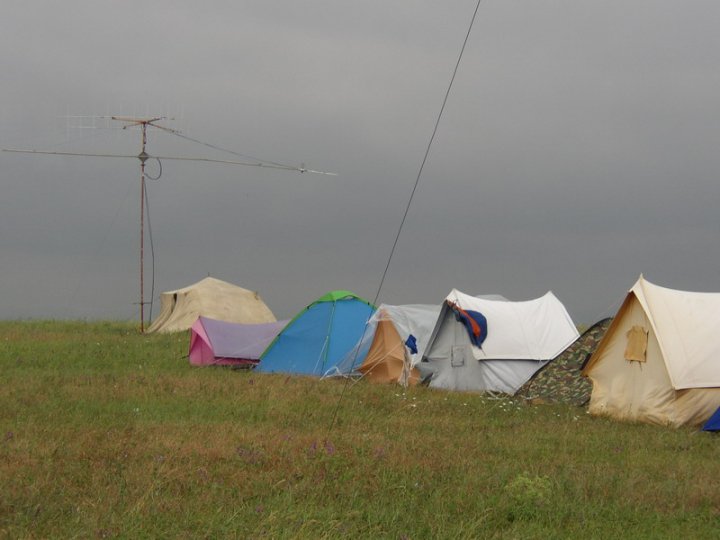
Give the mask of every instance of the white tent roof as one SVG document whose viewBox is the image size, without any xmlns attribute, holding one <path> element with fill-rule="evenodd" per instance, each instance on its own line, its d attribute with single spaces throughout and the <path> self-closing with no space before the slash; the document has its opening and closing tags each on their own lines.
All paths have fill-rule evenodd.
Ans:
<svg viewBox="0 0 720 540">
<path fill-rule="evenodd" d="M 190 286 L 161 294 L 161 312 L 148 329 L 148 332 L 176 332 L 189 329 L 197 319 L 201 316 L 228 322 L 247 324 L 255 324 L 275 322 L 276 318 L 257 293 L 212 277 L 208 277 Z"/>
<path fill-rule="evenodd" d="M 488 336 L 481 348 L 473 346 L 473 354 L 477 360 L 494 359 L 510 359 L 549 360 L 556 356 L 579 337 L 577 329 L 562 303 L 550 292 L 537 299 L 516 302 L 474 297 L 453 289 L 446 299 L 465 310 L 477 311 L 483 314 L 488 322 Z"/>
<path fill-rule="evenodd" d="M 471 296 L 454 289 L 447 297 L 426 349 L 423 360 L 417 365 L 423 376 L 431 376 L 430 386 L 444 389 L 503 392 L 513 394 L 545 363 L 555 357 L 577 339 L 579 333 L 561 302 L 550 292 L 538 299 L 520 302 Z M 482 313 L 487 322 L 487 336 L 481 347 L 475 346 L 469 338 L 463 323 L 456 320 L 449 303 L 455 304 L 463 310 Z"/>
<path fill-rule="evenodd" d="M 650 283 L 641 276 L 629 292 L 636 297 L 646 313 L 656 335 L 673 388 L 679 389 L 720 387 L 720 293 L 711 293 L 680 291 L 666 288 Z"/>
</svg>

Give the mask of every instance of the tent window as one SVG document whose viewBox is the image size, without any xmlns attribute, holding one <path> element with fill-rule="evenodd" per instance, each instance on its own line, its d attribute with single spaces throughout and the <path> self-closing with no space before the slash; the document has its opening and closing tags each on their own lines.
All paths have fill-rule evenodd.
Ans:
<svg viewBox="0 0 720 540">
<path fill-rule="evenodd" d="M 627 333 L 627 343 L 624 358 L 629 361 L 646 362 L 646 357 L 648 337 L 648 331 L 643 327 L 636 325 L 631 328 Z"/>
<path fill-rule="evenodd" d="M 451 354 L 451 367 L 461 367 L 465 365 L 465 360 L 466 346 L 453 346 Z"/>
</svg>

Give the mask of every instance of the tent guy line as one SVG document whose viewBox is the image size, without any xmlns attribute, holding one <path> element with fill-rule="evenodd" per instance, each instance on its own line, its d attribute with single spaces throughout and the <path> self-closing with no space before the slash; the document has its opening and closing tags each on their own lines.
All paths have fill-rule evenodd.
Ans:
<svg viewBox="0 0 720 540">
<path fill-rule="evenodd" d="M 401 220 L 396 234 L 375 296 L 373 301 L 373 305 L 377 305 L 395 252 L 405 223 L 420 182 L 428 157 L 434 141 L 452 88 L 480 7 L 481 0 L 477 0 L 477 2 L 466 33 L 459 53 L 446 91 L 429 140 L 411 192 L 404 210 L 403 216 Z M 327 432 L 331 432 L 335 424 L 339 408 L 348 386 L 348 381 L 346 380 L 338 400 Z M 351 367 L 352 368 L 358 359 L 354 357 Z M 365 332 L 369 323 L 369 318 L 367 319 Z"/>
<path fill-rule="evenodd" d="M 377 305 L 388 272 L 410 209 L 420 182 L 427 160 L 438 130 L 440 122 L 442 118 L 462 59 L 482 0 L 478 0 L 462 45 L 450 80 L 446 91 L 429 140 L 410 195 L 399 226 L 384 270 L 373 303 Z"/>
</svg>

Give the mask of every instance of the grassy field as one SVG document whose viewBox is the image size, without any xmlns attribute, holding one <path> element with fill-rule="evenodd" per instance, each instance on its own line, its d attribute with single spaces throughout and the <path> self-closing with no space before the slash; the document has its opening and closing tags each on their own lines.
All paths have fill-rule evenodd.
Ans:
<svg viewBox="0 0 720 540">
<path fill-rule="evenodd" d="M 348 387 L 338 408 L 345 383 L 211 368 L 192 368 L 187 362 L 188 335 L 141 336 L 131 324 L 68 322 L 0 322 L 0 536 L 10 538 L 474 538 L 718 538 L 720 531 L 720 439 L 694 430 L 620 424 L 588 416 L 584 410 L 567 406 L 534 405 L 470 394 L 359 383 Z M 337 407 L 337 421 L 330 427 Z"/>
</svg>

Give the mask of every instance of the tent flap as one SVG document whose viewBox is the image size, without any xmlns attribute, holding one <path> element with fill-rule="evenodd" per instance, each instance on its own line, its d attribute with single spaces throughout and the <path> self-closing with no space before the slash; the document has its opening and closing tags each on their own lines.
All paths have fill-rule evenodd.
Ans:
<svg viewBox="0 0 720 540">
<path fill-rule="evenodd" d="M 279 321 L 262 324 L 240 324 L 217 320 L 200 316 L 191 329 L 191 336 L 189 356 L 190 363 L 196 365 L 209 365 L 213 364 L 230 365 L 246 363 L 254 364 L 258 362 L 260 357 L 269 344 L 289 321 Z"/>
</svg>

